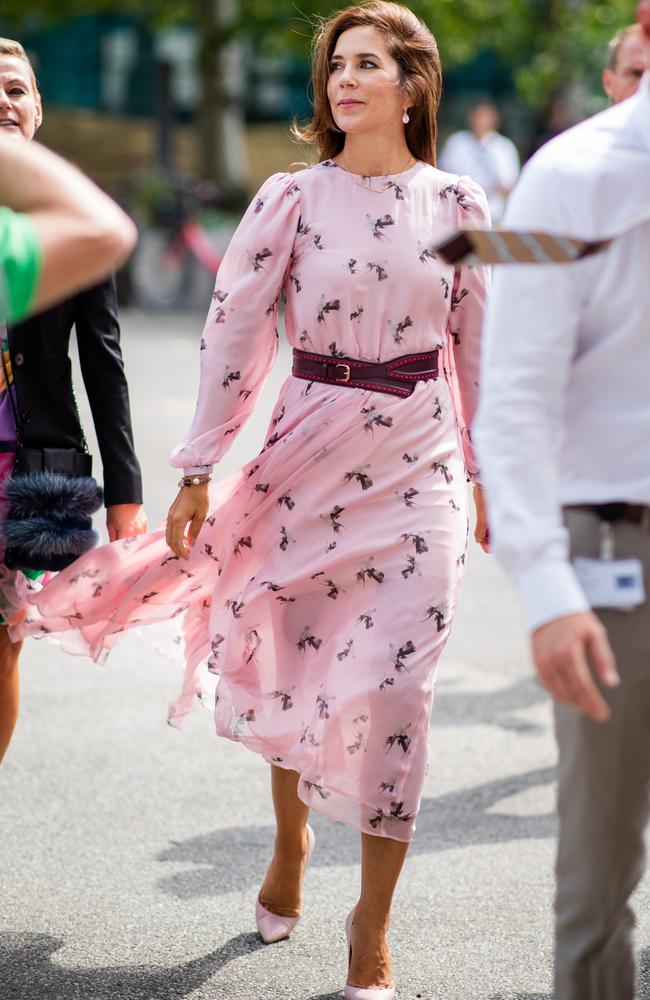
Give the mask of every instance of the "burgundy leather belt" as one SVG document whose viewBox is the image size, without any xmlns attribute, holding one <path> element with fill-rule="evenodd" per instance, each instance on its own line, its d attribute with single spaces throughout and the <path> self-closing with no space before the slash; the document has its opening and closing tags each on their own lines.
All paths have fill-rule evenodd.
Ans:
<svg viewBox="0 0 650 1000">
<path fill-rule="evenodd" d="M 302 379 L 346 387 L 368 389 L 404 397 L 411 396 L 417 381 L 435 379 L 439 376 L 438 357 L 438 350 L 417 354 L 411 354 L 392 359 L 383 363 L 374 363 L 346 357 L 341 358 L 317 354 L 294 349 L 292 375 Z"/>
</svg>

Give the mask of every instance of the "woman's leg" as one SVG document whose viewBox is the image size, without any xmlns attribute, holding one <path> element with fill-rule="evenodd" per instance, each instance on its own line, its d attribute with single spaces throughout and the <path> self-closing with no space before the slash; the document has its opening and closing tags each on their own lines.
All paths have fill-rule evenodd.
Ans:
<svg viewBox="0 0 650 1000">
<path fill-rule="evenodd" d="M 0 763 L 8 747 L 17 720 L 19 704 L 19 681 L 18 662 L 22 643 L 11 643 L 6 626 L 0 626 Z"/>
<path fill-rule="evenodd" d="M 387 987 L 393 985 L 390 953 L 386 939 L 393 895 L 408 849 L 408 843 L 362 833 L 362 854 L 361 893 L 355 912 L 351 938 L 352 950 L 352 959 L 348 975 L 348 984 L 357 987 Z"/>
<path fill-rule="evenodd" d="M 276 832 L 274 856 L 267 872 L 260 894 L 260 901 L 268 910 L 281 916 L 294 917 L 300 915 L 301 888 L 308 845 L 306 826 L 310 810 L 297 796 L 298 773 L 272 765 L 271 770 L 272 794 L 276 818 Z"/>
</svg>

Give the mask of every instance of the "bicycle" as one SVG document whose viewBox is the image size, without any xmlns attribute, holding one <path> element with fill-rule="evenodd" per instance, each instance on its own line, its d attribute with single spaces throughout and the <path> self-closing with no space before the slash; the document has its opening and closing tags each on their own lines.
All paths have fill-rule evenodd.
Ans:
<svg viewBox="0 0 650 1000">
<path fill-rule="evenodd" d="M 188 308 L 193 299 L 207 301 L 223 254 L 235 227 L 235 221 L 220 211 L 217 187 L 211 183 L 186 176 L 181 178 L 164 178 L 153 191 L 153 222 L 141 228 L 139 241 L 130 263 L 130 282 L 134 304 L 144 309 L 160 311 Z"/>
</svg>

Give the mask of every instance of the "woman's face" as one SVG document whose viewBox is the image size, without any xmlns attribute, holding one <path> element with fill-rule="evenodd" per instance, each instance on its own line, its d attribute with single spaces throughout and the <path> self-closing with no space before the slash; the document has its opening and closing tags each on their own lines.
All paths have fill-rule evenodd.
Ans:
<svg viewBox="0 0 650 1000">
<path fill-rule="evenodd" d="M 30 68 L 24 60 L 14 56 L 0 55 L 0 126 L 5 134 L 12 135 L 29 141 L 33 138 L 35 131 L 41 124 L 42 114 L 40 97 L 34 89 Z"/>
<path fill-rule="evenodd" d="M 357 26 L 342 33 L 338 39 L 330 61 L 330 72 L 327 91 L 333 118 L 338 128 L 348 134 L 374 133 L 396 129 L 409 102 L 400 86 L 400 75 L 398 63 L 389 53 L 382 33 L 374 27 Z"/>
</svg>

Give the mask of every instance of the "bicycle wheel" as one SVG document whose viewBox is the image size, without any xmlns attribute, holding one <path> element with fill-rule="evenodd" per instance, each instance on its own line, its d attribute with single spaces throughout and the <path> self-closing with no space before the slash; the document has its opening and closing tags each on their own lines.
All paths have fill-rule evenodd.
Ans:
<svg viewBox="0 0 650 1000">
<path fill-rule="evenodd" d="M 165 227 L 149 227 L 141 232 L 138 244 L 131 260 L 130 272 L 134 303 L 141 308 L 158 311 L 179 309 L 184 308 L 191 281 L 191 259 L 176 230 Z"/>
</svg>

